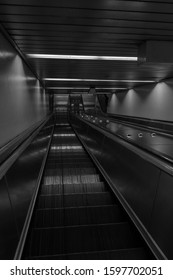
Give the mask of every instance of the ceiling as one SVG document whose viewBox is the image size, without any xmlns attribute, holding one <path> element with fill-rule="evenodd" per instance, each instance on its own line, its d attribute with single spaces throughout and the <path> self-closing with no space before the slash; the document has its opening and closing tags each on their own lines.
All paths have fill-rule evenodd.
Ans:
<svg viewBox="0 0 173 280">
<path fill-rule="evenodd" d="M 0 0 L 0 21 L 9 34 L 18 46 L 24 55 L 31 54 L 50 54 L 116 56 L 138 56 L 138 48 L 141 43 L 147 40 L 169 41 L 173 41 L 173 0 L 169 0 L 165 1 L 161 0 L 138 0 L 134 1 L 128 0 L 53 0 L 46 1 L 42 0 Z M 127 80 L 125 81 L 54 81 L 44 81 L 46 88 L 62 87 L 61 88 L 67 87 L 69 92 L 73 87 L 86 88 L 90 87 L 103 88 L 104 92 L 107 88 L 122 87 L 132 88 L 141 84 L 136 80 L 150 80 L 158 81 L 172 76 L 173 64 L 161 64 L 157 63 L 139 64 L 137 62 L 127 61 L 80 60 L 48 59 L 28 58 L 26 55 L 28 61 L 39 77 L 40 79 L 49 78 L 55 78 L 107 80 Z M 67 90 L 54 90 L 54 92 L 67 92 Z"/>
</svg>

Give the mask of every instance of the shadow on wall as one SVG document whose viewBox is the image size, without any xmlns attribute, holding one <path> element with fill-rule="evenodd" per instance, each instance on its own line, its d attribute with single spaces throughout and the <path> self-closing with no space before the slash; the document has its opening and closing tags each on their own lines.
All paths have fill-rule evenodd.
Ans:
<svg viewBox="0 0 173 280">
<path fill-rule="evenodd" d="M 173 121 L 173 83 L 171 80 L 167 82 L 162 82 L 155 85 L 147 85 L 139 87 L 135 89 L 132 89 L 126 92 L 121 93 L 113 94 L 108 106 L 108 113 L 129 116 L 159 120 L 169 121 Z"/>
</svg>

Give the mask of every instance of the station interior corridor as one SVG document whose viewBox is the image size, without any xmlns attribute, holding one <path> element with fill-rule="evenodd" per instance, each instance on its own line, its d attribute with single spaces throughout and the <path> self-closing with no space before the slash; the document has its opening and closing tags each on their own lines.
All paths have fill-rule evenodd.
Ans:
<svg viewBox="0 0 173 280">
<path fill-rule="evenodd" d="M 34 0 L 0 0 L 0 218 L 1 222 L 0 235 L 0 260 L 17 260 L 168 260 L 173 260 L 173 223 L 172 219 L 173 213 L 173 100 L 173 1 L 150 0 L 104 0 L 100 1 L 66 0 Z"/>
</svg>

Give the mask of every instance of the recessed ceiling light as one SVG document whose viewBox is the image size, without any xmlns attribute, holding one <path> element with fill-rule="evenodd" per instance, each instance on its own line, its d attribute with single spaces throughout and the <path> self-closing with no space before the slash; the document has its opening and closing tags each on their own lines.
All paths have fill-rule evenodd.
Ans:
<svg viewBox="0 0 173 280">
<path fill-rule="evenodd" d="M 156 81 L 152 80 L 124 80 L 119 79 L 115 80 L 117 79 L 112 80 L 114 79 L 109 80 L 103 79 L 104 80 L 100 79 L 81 79 L 65 78 L 45 78 L 42 80 L 49 81 L 61 81 L 78 82 L 125 82 L 129 83 L 127 82 L 143 83 L 152 83 Z"/>
<path fill-rule="evenodd" d="M 26 55 L 30 58 L 35 58 L 52 59 L 62 59 L 73 60 L 71 59 L 78 60 L 102 60 L 119 61 L 137 61 L 138 59 L 138 57 L 120 56 L 97 56 L 79 55 L 66 55 L 48 54 L 28 54 Z"/>
</svg>

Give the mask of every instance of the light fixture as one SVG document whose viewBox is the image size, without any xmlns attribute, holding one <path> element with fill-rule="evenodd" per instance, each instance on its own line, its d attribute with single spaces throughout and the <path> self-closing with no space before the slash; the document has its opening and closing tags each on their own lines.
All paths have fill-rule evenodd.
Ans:
<svg viewBox="0 0 173 280">
<path fill-rule="evenodd" d="M 76 60 L 101 60 L 118 61 L 137 61 L 138 59 L 138 57 L 120 56 L 98 56 L 80 55 L 67 55 L 49 54 L 27 54 L 28 57 L 31 58 L 52 59 L 59 59 Z"/>
<path fill-rule="evenodd" d="M 88 90 L 91 88 L 87 87 L 45 87 L 48 89 L 57 90 L 55 89 L 62 90 Z M 125 87 L 96 87 L 95 90 L 124 90 L 128 88 Z"/>
<path fill-rule="evenodd" d="M 114 79 L 109 80 L 109 79 L 107 80 L 105 79 L 101 80 L 103 79 L 81 79 L 73 78 L 75 79 L 71 78 L 45 78 L 42 80 L 49 81 L 60 81 L 64 82 L 62 81 L 77 82 L 125 82 L 129 83 L 127 82 L 143 83 L 152 83 L 156 81 L 152 80 L 132 80 L 116 79 L 112 80 Z"/>
<path fill-rule="evenodd" d="M 108 88 L 102 87 L 97 87 L 94 89 L 99 90 L 124 90 L 128 88 L 125 87 L 106 87 Z"/>
<path fill-rule="evenodd" d="M 47 87 L 47 89 L 52 89 L 67 90 L 89 90 L 89 87 Z"/>
<path fill-rule="evenodd" d="M 108 95 L 111 95 L 113 93 L 111 92 L 107 92 L 109 91 L 105 92 L 95 92 L 96 95 L 106 95 L 104 94 Z"/>
<path fill-rule="evenodd" d="M 69 94 L 88 94 L 88 91 L 81 92 L 77 91 L 73 91 Z"/>
</svg>

